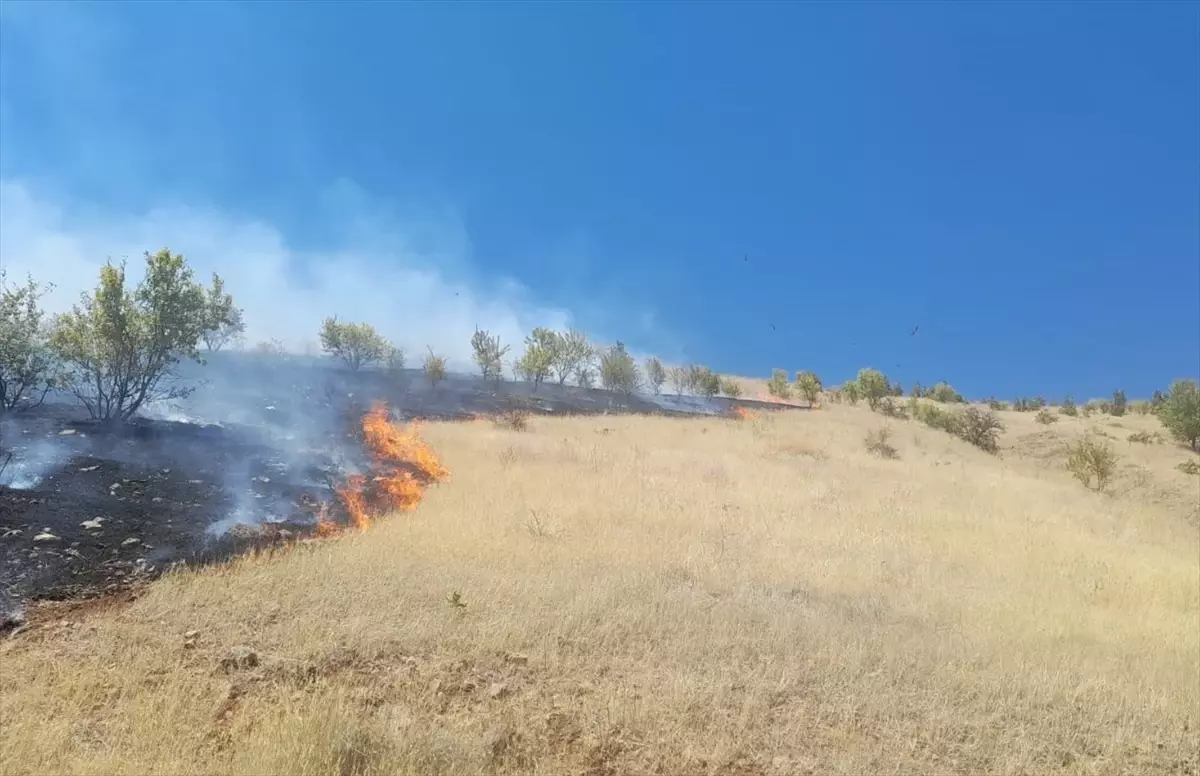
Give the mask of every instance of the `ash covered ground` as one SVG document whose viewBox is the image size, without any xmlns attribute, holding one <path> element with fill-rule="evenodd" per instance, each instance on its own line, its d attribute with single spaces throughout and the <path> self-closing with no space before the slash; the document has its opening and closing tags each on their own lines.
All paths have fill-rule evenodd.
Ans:
<svg viewBox="0 0 1200 776">
<path fill-rule="evenodd" d="M 518 404 L 532 412 L 549 414 L 648 413 L 721 414 L 734 405 L 778 410 L 781 406 L 746 400 L 621 396 L 598 390 L 542 385 L 535 393 L 527 383 L 485 383 L 476 377 L 454 375 L 433 387 L 417 372 L 347 371 L 324 359 L 255 356 L 234 353 L 214 355 L 206 366 L 191 366 L 181 375 L 195 391 L 186 399 L 156 403 L 123 427 L 103 427 L 89 421 L 85 410 L 69 396 L 51 396 L 39 409 L 0 420 L 0 462 L 8 461 L 0 477 L 0 608 L 13 614 L 24 600 L 73 598 L 115 592 L 177 564 L 219 560 L 252 546 L 311 535 L 323 504 L 333 519 L 340 519 L 333 487 L 348 473 L 367 471 L 359 422 L 374 400 L 386 401 L 396 418 L 464 418 L 499 413 Z"/>
</svg>

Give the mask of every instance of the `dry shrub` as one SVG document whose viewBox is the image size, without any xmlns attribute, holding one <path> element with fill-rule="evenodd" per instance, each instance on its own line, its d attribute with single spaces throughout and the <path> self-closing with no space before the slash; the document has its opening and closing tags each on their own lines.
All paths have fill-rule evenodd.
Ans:
<svg viewBox="0 0 1200 776">
<path fill-rule="evenodd" d="M 1117 457 L 1114 451 L 1107 444 L 1090 437 L 1085 437 L 1073 445 L 1068 445 L 1067 469 L 1087 487 L 1092 487 L 1093 479 L 1095 482 L 1094 490 L 1099 492 L 1104 490 L 1116 469 Z"/>
<path fill-rule="evenodd" d="M 1143 444 L 1156 444 L 1163 441 L 1162 435 L 1156 432 L 1139 431 L 1133 433 L 1128 436 L 1128 441 Z"/>
<path fill-rule="evenodd" d="M 968 407 L 958 416 L 957 429 L 957 436 L 977 447 L 991 453 L 995 453 L 998 449 L 999 434 L 1004 430 L 1004 425 L 992 411 L 983 411 L 975 407 Z"/>
<path fill-rule="evenodd" d="M 527 431 L 529 427 L 530 411 L 519 407 L 510 407 L 497 414 L 493 419 L 496 426 L 502 428 L 514 431 Z"/>
<path fill-rule="evenodd" d="M 890 459 L 894 459 L 898 457 L 898 451 L 890 442 L 891 430 L 885 427 L 867 433 L 864 442 L 868 450 L 872 453 L 882 458 Z"/>
<path fill-rule="evenodd" d="M 1036 418 L 1037 422 L 1044 425 L 1049 425 L 1058 422 L 1059 418 L 1056 414 L 1052 413 L 1049 409 L 1043 408 L 1037 413 Z"/>
<path fill-rule="evenodd" d="M 1185 474 L 1196 475 L 1200 475 L 1200 461 L 1193 459 L 1189 459 L 1177 465 L 1177 469 Z"/>
</svg>

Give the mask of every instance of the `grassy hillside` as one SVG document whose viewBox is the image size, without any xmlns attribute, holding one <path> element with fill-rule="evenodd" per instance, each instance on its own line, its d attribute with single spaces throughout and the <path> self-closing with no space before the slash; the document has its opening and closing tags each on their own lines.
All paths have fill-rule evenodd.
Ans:
<svg viewBox="0 0 1200 776">
<path fill-rule="evenodd" d="M 1200 766 L 1200 574 L 1196 509 L 1200 480 L 1173 468 L 1191 454 L 1175 446 L 1128 443 L 1128 433 L 1158 426 L 1149 418 L 1069 419 L 1046 427 L 1013 412 L 998 457 L 913 422 L 887 421 L 861 407 L 830 405 L 818 412 L 768 414 L 744 420 L 622 417 L 535 419 L 525 434 L 478 422 L 433 424 L 423 434 L 453 472 L 417 509 L 364 532 L 233 565 L 169 575 L 132 603 L 40 614 L 35 629 L 0 645 L 0 773 L 560 774 L 1047 773 L 1196 773 Z M 1062 446 L 1091 424 L 1113 437 L 1122 465 L 1110 493 L 1092 493 L 1067 474 Z M 897 459 L 869 454 L 863 436 L 887 423 Z"/>
</svg>

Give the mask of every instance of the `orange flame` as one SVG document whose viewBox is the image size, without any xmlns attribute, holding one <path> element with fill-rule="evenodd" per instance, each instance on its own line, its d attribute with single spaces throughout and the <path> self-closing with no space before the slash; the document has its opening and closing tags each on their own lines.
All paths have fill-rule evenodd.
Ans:
<svg viewBox="0 0 1200 776">
<path fill-rule="evenodd" d="M 729 415 L 738 420 L 751 420 L 757 417 L 759 414 L 745 407 L 734 405 L 729 408 Z"/>
<path fill-rule="evenodd" d="M 373 475 L 353 474 L 336 491 L 346 508 L 352 523 L 361 531 L 366 530 L 372 522 L 372 516 L 395 510 L 412 510 L 420 501 L 428 483 L 444 481 L 451 474 L 419 434 L 419 424 L 414 422 L 404 429 L 390 422 L 386 405 L 378 401 L 363 418 L 362 425 L 366 446 L 372 458 Z M 321 518 L 317 528 L 318 535 L 333 535 L 325 525 L 337 525 Z"/>
</svg>

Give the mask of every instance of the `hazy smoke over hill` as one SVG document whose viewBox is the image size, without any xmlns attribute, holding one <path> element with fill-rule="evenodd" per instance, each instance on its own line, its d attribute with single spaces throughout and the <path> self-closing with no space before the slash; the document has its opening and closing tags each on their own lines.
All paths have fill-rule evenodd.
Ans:
<svg viewBox="0 0 1200 776">
<path fill-rule="evenodd" d="M 518 350 L 523 336 L 536 326 L 565 327 L 572 321 L 568 312 L 537 304 L 519 282 L 484 283 L 471 271 L 468 239 L 456 228 L 439 226 L 431 241 L 428 232 L 351 216 L 344 242 L 335 249 L 317 252 L 298 250 L 273 225 L 212 210 L 178 207 L 156 209 L 140 214 L 121 214 L 65 205 L 41 194 L 22 181 L 0 180 L 0 259 L 10 278 L 22 278 L 27 272 L 56 288 L 43 302 L 49 311 L 63 311 L 96 283 L 99 269 L 107 258 L 128 257 L 133 279 L 140 277 L 140 254 L 166 246 L 185 255 L 203 280 L 214 270 L 221 274 L 247 317 L 247 344 L 275 338 L 297 353 L 316 348 L 320 321 L 329 314 L 371 323 L 415 358 L 429 346 L 449 357 L 452 366 L 464 367 L 470 364 L 469 338 L 477 326 L 490 330 Z M 435 245 L 429 251 L 412 247 L 417 242 Z"/>
</svg>

